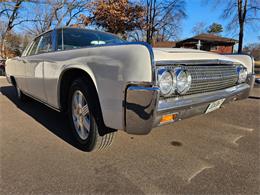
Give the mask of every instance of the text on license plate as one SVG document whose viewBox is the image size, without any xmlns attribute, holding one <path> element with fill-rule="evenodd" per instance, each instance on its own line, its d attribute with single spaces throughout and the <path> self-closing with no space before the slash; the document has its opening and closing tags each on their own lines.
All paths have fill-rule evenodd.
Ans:
<svg viewBox="0 0 260 195">
<path fill-rule="evenodd" d="M 218 100 L 214 102 L 210 103 L 205 113 L 207 114 L 207 113 L 211 112 L 220 108 L 222 104 L 225 100 L 226 99 L 222 99 Z"/>
</svg>

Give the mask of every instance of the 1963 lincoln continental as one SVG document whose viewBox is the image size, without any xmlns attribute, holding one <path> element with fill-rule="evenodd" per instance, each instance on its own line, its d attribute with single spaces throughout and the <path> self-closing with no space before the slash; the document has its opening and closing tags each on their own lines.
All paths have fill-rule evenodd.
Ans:
<svg viewBox="0 0 260 195">
<path fill-rule="evenodd" d="M 112 34 L 82 29 L 70 28 L 61 28 L 46 32 L 36 37 L 23 52 L 22 56 L 7 60 L 6 71 L 7 80 L 16 87 L 18 97 L 22 100 L 29 96 L 58 111 L 67 112 L 72 130 L 77 142 L 82 149 L 89 151 L 105 148 L 111 144 L 116 130 L 120 129 L 130 134 L 148 134 L 154 127 L 175 122 L 195 115 L 208 113 L 217 109 L 229 102 L 247 98 L 254 81 L 253 59 L 245 55 L 231 55 L 227 56 L 195 50 L 187 49 L 159 48 L 153 49 L 147 43 L 129 43 Z"/>
</svg>

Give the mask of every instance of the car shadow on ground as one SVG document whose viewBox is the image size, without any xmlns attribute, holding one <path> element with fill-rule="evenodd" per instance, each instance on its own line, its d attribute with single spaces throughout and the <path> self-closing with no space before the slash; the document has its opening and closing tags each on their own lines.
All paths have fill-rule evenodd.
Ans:
<svg viewBox="0 0 260 195">
<path fill-rule="evenodd" d="M 68 119 L 64 113 L 60 113 L 35 100 L 28 98 L 28 101 L 23 102 L 18 99 L 16 95 L 16 91 L 14 87 L 12 86 L 4 86 L 2 87 L 1 88 L 1 93 L 14 103 L 17 107 L 18 108 L 24 112 L 29 115 L 42 125 L 52 133 L 74 147 L 80 150 L 81 150 L 76 143 L 73 138 L 73 135 L 71 131 L 70 132 L 70 127 Z"/>
</svg>

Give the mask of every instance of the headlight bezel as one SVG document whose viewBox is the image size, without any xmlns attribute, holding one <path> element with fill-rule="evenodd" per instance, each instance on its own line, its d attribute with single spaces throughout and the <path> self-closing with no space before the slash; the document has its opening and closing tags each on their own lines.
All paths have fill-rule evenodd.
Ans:
<svg viewBox="0 0 260 195">
<path fill-rule="evenodd" d="M 247 68 L 246 68 L 243 66 L 238 66 L 237 69 L 238 78 L 237 83 L 240 84 L 246 82 L 246 80 L 248 76 Z"/>
<path fill-rule="evenodd" d="M 159 69 L 158 72 L 158 84 L 160 88 L 160 91 L 161 95 L 166 97 L 172 95 L 174 91 L 173 88 L 173 84 L 174 86 L 173 82 L 174 76 L 170 70 L 165 68 L 161 68 L 163 69 Z M 168 81 L 170 84 L 169 88 L 167 89 L 169 90 L 163 91 L 163 87 L 161 86 L 163 78 L 164 80 L 166 76 L 170 76 L 170 79 L 172 80 Z"/>
<path fill-rule="evenodd" d="M 160 68 L 157 73 L 158 83 L 158 84 L 161 90 L 160 91 L 161 96 L 166 97 L 168 97 L 174 94 L 179 95 L 183 95 L 187 93 L 191 87 L 192 79 L 191 75 L 188 70 L 184 69 L 186 68 L 182 66 L 174 66 L 176 67 L 172 67 L 166 68 L 168 67 Z M 170 74 L 171 76 L 171 88 L 170 90 L 170 86 L 166 93 L 162 90 L 161 83 L 161 79 L 163 78 L 164 74 Z M 179 78 L 185 75 L 186 76 L 186 80 L 184 81 Z M 185 85 L 184 87 L 182 86 L 184 84 Z M 181 84 L 182 81 L 182 85 L 179 84 Z"/>
<path fill-rule="evenodd" d="M 177 67 L 176 69 L 175 67 L 176 77 L 176 92 L 180 95 L 182 95 L 186 94 L 189 90 L 191 86 L 192 80 L 191 74 L 187 70 L 182 67 Z M 182 77 L 183 76 L 187 77 L 185 79 L 187 80 L 183 81 L 182 81 L 180 77 Z M 183 86 L 180 84 L 184 84 L 184 86 Z"/>
</svg>

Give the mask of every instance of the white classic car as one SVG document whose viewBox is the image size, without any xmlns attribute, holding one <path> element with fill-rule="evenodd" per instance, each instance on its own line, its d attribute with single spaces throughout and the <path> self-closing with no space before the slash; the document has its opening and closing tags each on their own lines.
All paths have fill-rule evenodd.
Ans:
<svg viewBox="0 0 260 195">
<path fill-rule="evenodd" d="M 43 33 L 34 39 L 25 50 L 22 56 L 7 60 L 6 71 L 7 80 L 16 87 L 18 98 L 23 100 L 27 95 L 58 111 L 66 112 L 70 121 L 72 130 L 77 142 L 81 148 L 87 151 L 104 148 L 111 144 L 116 130 L 123 130 L 130 134 L 148 134 L 154 127 L 175 122 L 199 114 L 208 113 L 219 108 L 224 104 L 233 101 L 247 98 L 254 82 L 253 59 L 245 55 L 231 55 L 227 56 L 195 50 L 185 49 L 161 48 L 153 49 L 147 43 L 128 43 L 112 34 L 90 30 L 71 28 L 60 28 Z"/>
</svg>

